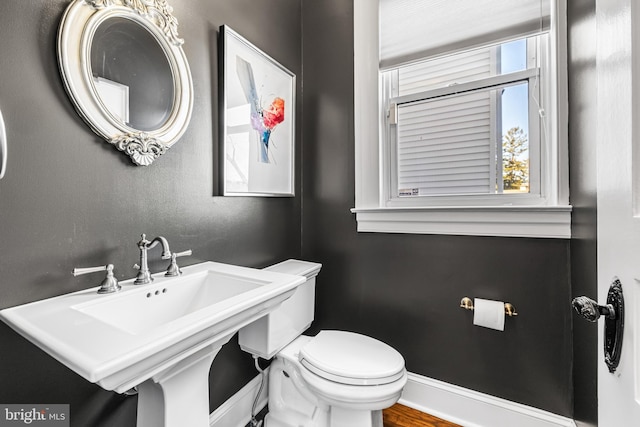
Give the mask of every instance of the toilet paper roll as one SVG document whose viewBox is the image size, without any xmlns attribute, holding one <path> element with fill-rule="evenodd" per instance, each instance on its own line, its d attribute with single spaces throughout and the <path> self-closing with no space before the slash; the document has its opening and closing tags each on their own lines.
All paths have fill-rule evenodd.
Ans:
<svg viewBox="0 0 640 427">
<path fill-rule="evenodd" d="M 480 326 L 497 330 L 504 331 L 505 312 L 504 303 L 505 302 L 499 301 L 488 300 L 475 298 L 474 301 L 474 325 Z"/>
</svg>

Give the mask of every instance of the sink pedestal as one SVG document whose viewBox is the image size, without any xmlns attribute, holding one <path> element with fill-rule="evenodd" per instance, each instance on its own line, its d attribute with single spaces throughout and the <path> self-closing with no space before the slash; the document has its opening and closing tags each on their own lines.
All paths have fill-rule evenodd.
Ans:
<svg viewBox="0 0 640 427">
<path fill-rule="evenodd" d="M 209 427 L 209 372 L 212 362 L 221 348 L 221 345 L 210 345 L 179 362 L 175 365 L 155 375 L 138 386 L 138 400 L 137 427 Z"/>
</svg>

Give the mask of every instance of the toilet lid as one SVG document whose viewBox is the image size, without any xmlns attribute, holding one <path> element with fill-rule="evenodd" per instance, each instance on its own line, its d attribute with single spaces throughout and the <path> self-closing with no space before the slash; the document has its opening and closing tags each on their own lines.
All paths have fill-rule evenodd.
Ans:
<svg viewBox="0 0 640 427">
<path fill-rule="evenodd" d="M 404 360 L 401 354 L 386 344 L 370 337 L 350 332 L 340 331 L 322 331 L 300 349 L 299 359 L 303 366 L 317 375 L 329 380 L 343 384 L 358 385 L 379 385 L 393 382 L 401 378 L 404 374 Z"/>
</svg>

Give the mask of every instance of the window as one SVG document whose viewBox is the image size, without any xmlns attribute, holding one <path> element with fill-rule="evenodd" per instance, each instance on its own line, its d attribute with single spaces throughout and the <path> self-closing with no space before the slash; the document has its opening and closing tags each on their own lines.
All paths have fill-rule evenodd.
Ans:
<svg viewBox="0 0 640 427">
<path fill-rule="evenodd" d="M 566 137 L 566 100 L 566 96 L 563 24 L 563 1 L 523 0 L 515 11 L 513 2 L 502 0 L 460 0 L 444 2 L 433 0 L 379 0 L 379 6 L 370 0 L 354 0 L 355 16 L 356 206 L 354 210 L 360 231 L 548 237 L 569 237 L 571 208 L 568 204 Z M 377 41 L 380 30 L 380 44 L 371 43 L 371 33 Z"/>
<path fill-rule="evenodd" d="M 410 199 L 421 198 L 416 204 L 443 203 L 440 196 L 457 195 L 519 194 L 539 194 L 539 126 L 538 107 L 540 74 L 537 59 L 537 52 L 542 36 L 537 36 L 401 66 L 381 73 L 384 86 L 382 106 L 387 111 L 383 139 L 388 147 L 391 183 L 388 205 L 402 205 Z M 437 201 L 424 200 L 431 196 L 439 196 Z"/>
</svg>

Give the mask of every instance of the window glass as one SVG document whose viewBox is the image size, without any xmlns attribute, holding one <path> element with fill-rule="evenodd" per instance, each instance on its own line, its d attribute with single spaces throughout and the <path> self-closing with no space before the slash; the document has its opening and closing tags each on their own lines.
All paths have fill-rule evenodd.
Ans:
<svg viewBox="0 0 640 427">
<path fill-rule="evenodd" d="M 500 47 L 500 69 L 503 74 L 520 71 L 527 69 L 527 42 L 525 38 L 502 44 Z"/>
<path fill-rule="evenodd" d="M 413 198 L 421 196 L 530 193 L 531 163 L 530 146 L 539 142 L 530 140 L 530 103 L 535 97 L 537 75 L 522 76 L 517 73 L 528 69 L 527 38 L 404 66 L 385 72 L 391 88 L 388 101 L 390 108 L 398 100 L 396 121 L 390 124 L 389 141 L 392 147 L 392 198 Z M 514 73 L 513 81 L 495 82 L 492 77 Z M 466 84 L 459 94 L 458 84 Z M 408 95 L 413 99 L 408 101 L 401 98 Z"/>
<path fill-rule="evenodd" d="M 497 192 L 512 193 L 529 193 L 529 134 L 528 83 L 523 83 L 504 88 L 501 95 L 501 139 L 502 143 L 501 156 L 501 172 L 498 176 L 502 179 L 502 189 L 498 183 Z"/>
<path fill-rule="evenodd" d="M 476 80 L 497 74 L 495 57 L 496 53 L 496 48 L 483 48 L 471 51 L 420 62 L 398 68 L 398 96 L 402 96 Z"/>
</svg>

